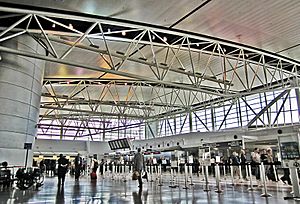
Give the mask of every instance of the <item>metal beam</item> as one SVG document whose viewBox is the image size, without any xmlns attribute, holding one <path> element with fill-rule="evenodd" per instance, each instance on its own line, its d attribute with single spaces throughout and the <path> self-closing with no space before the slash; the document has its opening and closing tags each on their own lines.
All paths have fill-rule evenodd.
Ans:
<svg viewBox="0 0 300 204">
<path fill-rule="evenodd" d="M 144 116 L 133 115 L 125 114 L 120 114 L 109 112 L 98 112 L 86 110 L 81 110 L 69 108 L 58 107 L 48 106 L 42 106 L 39 108 L 45 109 L 49 109 L 65 111 L 74 112 L 84 113 L 88 113 L 89 115 L 102 116 L 119 116 L 131 118 L 135 118 L 144 119 Z"/>
<path fill-rule="evenodd" d="M 267 109 L 268 109 L 274 104 L 282 97 L 289 92 L 287 91 L 289 90 L 285 90 L 276 97 L 259 112 L 247 125 L 247 127 L 250 127 L 259 117 L 260 119 L 260 116 L 264 114 Z"/>
<path fill-rule="evenodd" d="M 168 82 L 154 79 L 140 75 L 124 72 L 108 69 L 103 68 L 89 65 L 86 64 L 76 63 L 67 60 L 54 58 L 24 51 L 11 49 L 6 47 L 0 46 L 0 51 L 3 52 L 19 55 L 37 59 L 44 60 L 57 63 L 68 65 L 76 67 L 80 67 L 96 71 L 113 74 L 116 75 L 136 79 L 148 81 L 165 85 L 173 87 L 178 87 L 176 88 L 187 90 L 199 92 L 221 96 L 223 96 L 223 94 L 222 94 L 204 89 L 199 88 L 191 86 L 182 85 L 178 83 Z"/>
</svg>

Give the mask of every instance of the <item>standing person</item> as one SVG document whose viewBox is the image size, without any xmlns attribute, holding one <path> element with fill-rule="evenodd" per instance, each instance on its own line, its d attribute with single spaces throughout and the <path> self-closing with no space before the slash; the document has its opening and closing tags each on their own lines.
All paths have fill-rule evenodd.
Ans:
<svg viewBox="0 0 300 204">
<path fill-rule="evenodd" d="M 259 149 L 257 147 L 256 149 L 255 147 L 254 152 L 252 156 L 252 159 L 255 166 L 255 174 L 258 185 L 258 186 L 262 185 L 260 183 L 260 168 L 261 158 L 259 153 Z"/>
<path fill-rule="evenodd" d="M 62 155 L 64 154 L 60 154 L 60 158 L 58 160 L 58 186 L 62 185 L 63 186 L 64 186 L 65 178 L 65 174 L 66 176 L 69 161 Z"/>
<path fill-rule="evenodd" d="M 46 166 L 44 162 L 44 159 L 40 161 L 39 166 L 41 173 L 45 173 L 43 172 L 47 169 L 46 168 L 45 166 Z"/>
<path fill-rule="evenodd" d="M 232 170 L 233 168 L 233 177 L 237 176 L 237 177 L 241 176 L 239 174 L 239 166 L 240 162 L 238 156 L 238 154 L 234 151 L 232 154 L 231 159 L 230 157 L 231 163 L 232 167 L 233 166 Z"/>
<path fill-rule="evenodd" d="M 100 168 L 100 174 L 103 175 L 104 171 L 104 166 L 105 164 L 104 159 L 101 159 Z"/>
<path fill-rule="evenodd" d="M 75 180 L 79 180 L 80 175 L 82 166 L 82 157 L 81 159 L 80 154 L 78 154 L 75 158 L 75 163 L 74 161 L 75 167 Z"/>
<path fill-rule="evenodd" d="M 50 167 L 50 174 L 51 178 L 53 176 L 55 176 L 56 162 L 56 160 L 51 160 Z"/>
<path fill-rule="evenodd" d="M 274 170 L 275 170 L 277 169 L 273 169 L 276 167 L 272 164 L 274 163 L 272 149 L 270 148 L 268 148 L 266 152 L 267 154 L 267 161 L 265 167 L 266 175 L 269 180 L 276 181 L 275 174 L 274 175 Z"/>
<path fill-rule="evenodd" d="M 93 165 L 92 172 L 95 172 L 96 174 L 99 164 L 97 159 L 94 159 L 93 161 Z"/>
<path fill-rule="evenodd" d="M 144 158 L 141 152 L 141 148 L 138 148 L 138 152 L 134 155 L 133 162 L 133 171 L 137 171 L 139 174 L 138 178 L 139 186 L 137 187 L 142 188 L 142 180 L 141 175 L 142 171 L 144 168 Z"/>
<path fill-rule="evenodd" d="M 247 181 L 246 172 L 246 167 L 247 167 L 245 151 L 243 150 L 241 150 L 240 158 L 241 164 L 241 168 L 242 178 Z"/>
</svg>

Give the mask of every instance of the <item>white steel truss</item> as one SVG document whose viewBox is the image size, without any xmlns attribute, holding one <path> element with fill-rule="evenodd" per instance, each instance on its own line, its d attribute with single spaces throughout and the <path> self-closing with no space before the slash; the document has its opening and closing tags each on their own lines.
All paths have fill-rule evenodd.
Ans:
<svg viewBox="0 0 300 204">
<path fill-rule="evenodd" d="M 179 114 L 187 114 L 185 121 L 190 119 L 188 115 L 204 106 L 210 107 L 216 101 L 226 101 L 257 93 L 261 93 L 275 90 L 288 89 L 299 86 L 299 62 L 283 56 L 236 43 L 178 30 L 132 22 L 91 16 L 73 15 L 4 7 L 0 7 L 3 14 L 0 19 L 1 24 L 0 43 L 29 34 L 34 39 L 45 49 L 46 53 L 37 53 L 6 47 L 0 44 L 0 51 L 42 60 L 71 67 L 83 68 L 98 73 L 98 77 L 45 77 L 41 104 L 40 127 L 49 127 L 52 123 L 52 128 L 57 128 L 55 124 L 67 127 L 69 121 L 77 121 L 76 125 L 68 125 L 76 130 L 76 136 L 80 134 L 84 128 L 102 131 L 106 126 L 93 128 L 93 120 L 106 121 L 110 118 L 116 118 L 124 122 L 122 128 L 127 126 L 126 120 L 137 120 L 137 124 L 144 121 L 151 121 L 163 118 L 169 118 Z M 78 53 L 82 56 L 92 56 L 93 60 L 87 62 L 82 57 L 78 57 Z M 43 124 L 43 120 L 51 120 L 50 124 Z M 263 114 L 263 110 L 257 117 Z"/>
</svg>

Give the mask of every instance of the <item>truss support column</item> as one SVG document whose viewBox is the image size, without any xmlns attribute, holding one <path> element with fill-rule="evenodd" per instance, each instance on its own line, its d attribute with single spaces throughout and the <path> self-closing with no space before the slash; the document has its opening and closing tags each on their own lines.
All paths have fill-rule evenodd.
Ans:
<svg viewBox="0 0 300 204">
<path fill-rule="evenodd" d="M 192 112 L 189 112 L 189 129 L 191 133 L 193 130 L 193 121 Z"/>
<path fill-rule="evenodd" d="M 299 88 L 295 88 L 296 98 L 297 98 L 298 112 L 298 116 L 300 119 L 300 89 Z"/>
<path fill-rule="evenodd" d="M 145 128 L 145 138 L 148 139 L 155 138 L 157 136 L 158 122 L 159 121 L 154 121 L 152 122 L 146 122 L 145 125 L 146 123 Z"/>
<path fill-rule="evenodd" d="M 45 62 L 43 61 L 7 53 L 1 53 L 2 60 L 0 62 L 0 119 L 0 161 L 7 161 L 9 165 L 19 165 L 23 166 L 25 163 L 26 151 L 24 148 L 24 143 L 31 143 L 33 149 L 37 130 L 37 124 L 39 116 L 39 111 L 44 70 L 44 66 Z M 37 42 L 29 36 L 23 35 L 12 40 L 3 42 L 0 45 L 14 49 L 22 50 L 34 53 L 44 53 L 43 49 L 39 46 Z M 29 150 L 27 166 L 32 166 L 32 150 Z"/>
<path fill-rule="evenodd" d="M 104 119 L 102 124 L 103 126 L 102 139 L 102 141 L 105 141 L 106 137 L 105 139 L 105 132 L 106 128 L 105 121 Z"/>
<path fill-rule="evenodd" d="M 215 127 L 215 119 L 214 108 L 212 104 L 211 109 L 211 119 L 212 125 L 212 129 L 214 132 L 216 128 Z"/>
</svg>

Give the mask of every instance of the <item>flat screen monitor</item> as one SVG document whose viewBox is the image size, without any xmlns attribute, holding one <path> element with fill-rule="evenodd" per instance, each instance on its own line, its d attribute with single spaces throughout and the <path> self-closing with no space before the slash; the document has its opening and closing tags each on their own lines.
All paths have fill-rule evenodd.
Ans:
<svg viewBox="0 0 300 204">
<path fill-rule="evenodd" d="M 111 150 L 115 150 L 122 149 L 130 148 L 130 146 L 129 142 L 127 138 L 122 138 L 124 139 L 112 140 L 108 142 L 108 143 L 111 149 Z"/>
</svg>

